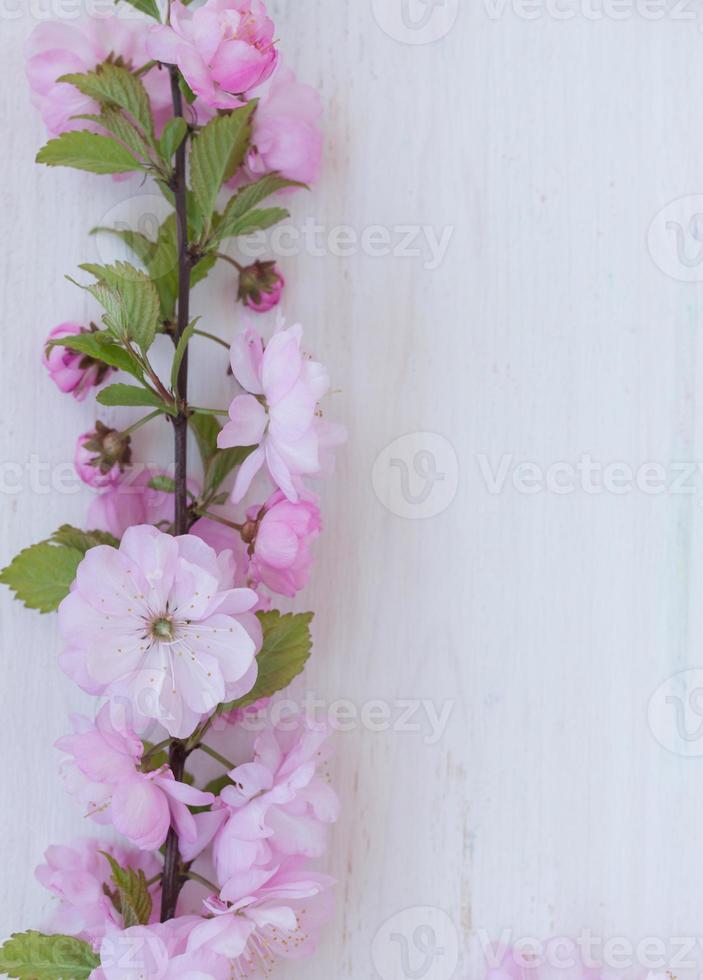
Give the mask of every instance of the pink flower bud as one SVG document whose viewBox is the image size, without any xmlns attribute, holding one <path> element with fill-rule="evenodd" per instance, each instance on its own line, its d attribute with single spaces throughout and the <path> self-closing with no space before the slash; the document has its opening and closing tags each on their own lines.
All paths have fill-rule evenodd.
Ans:
<svg viewBox="0 0 703 980">
<path fill-rule="evenodd" d="M 72 351 L 68 347 L 57 346 L 45 346 L 43 353 L 43 362 L 53 380 L 62 392 L 72 394 L 76 400 L 83 401 L 91 387 L 101 385 L 114 369 L 86 355 Z M 91 332 L 74 322 L 67 322 L 53 329 L 47 339 L 47 345 L 52 340 Z"/>
<path fill-rule="evenodd" d="M 312 560 L 310 545 L 321 531 L 321 521 L 319 509 L 313 501 L 301 500 L 297 503 L 289 502 L 281 491 L 276 491 L 265 506 L 263 516 L 260 508 L 252 508 L 248 513 L 249 521 L 256 520 L 258 525 L 252 548 L 250 572 L 256 584 L 262 583 L 273 592 L 292 597 L 307 584 Z"/>
<path fill-rule="evenodd" d="M 274 42 L 274 27 L 261 0 L 209 0 L 196 10 L 176 0 L 170 6 L 171 24 L 155 26 L 146 41 L 152 59 L 178 66 L 192 90 L 211 109 L 233 109 L 243 104 L 242 96 L 263 83 L 272 75 L 279 61 Z"/>
<path fill-rule="evenodd" d="M 275 262 L 258 262 L 244 269 L 240 274 L 238 299 L 254 312 L 265 313 L 276 307 L 280 301 L 285 284 L 284 278 L 277 268 Z"/>
<path fill-rule="evenodd" d="M 81 480 L 88 485 L 98 489 L 116 485 L 125 469 L 131 465 L 131 441 L 129 435 L 108 427 L 98 420 L 95 431 L 83 434 L 78 440 L 75 459 L 75 468 Z"/>
</svg>

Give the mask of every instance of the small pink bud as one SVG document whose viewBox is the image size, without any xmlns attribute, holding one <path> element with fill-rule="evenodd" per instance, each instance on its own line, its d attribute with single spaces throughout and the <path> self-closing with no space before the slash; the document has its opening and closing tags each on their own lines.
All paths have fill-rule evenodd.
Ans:
<svg viewBox="0 0 703 980">
<path fill-rule="evenodd" d="M 277 306 L 280 301 L 285 284 L 285 279 L 277 268 L 275 262 L 257 262 L 242 270 L 240 276 L 238 299 L 254 312 L 265 313 Z"/>
<path fill-rule="evenodd" d="M 74 465 L 79 476 L 86 484 L 95 488 L 103 488 L 116 485 L 125 469 L 131 465 L 131 436 L 106 426 L 97 420 L 95 431 L 79 436 Z"/>
<path fill-rule="evenodd" d="M 78 324 L 71 322 L 67 322 L 55 328 L 49 335 L 43 353 L 43 362 L 55 384 L 65 393 L 70 393 L 78 401 L 85 399 L 91 387 L 101 385 L 114 369 L 84 354 L 70 350 L 68 347 L 57 345 L 48 346 L 50 341 L 95 331 L 98 328 L 92 327 L 90 331 Z"/>
</svg>

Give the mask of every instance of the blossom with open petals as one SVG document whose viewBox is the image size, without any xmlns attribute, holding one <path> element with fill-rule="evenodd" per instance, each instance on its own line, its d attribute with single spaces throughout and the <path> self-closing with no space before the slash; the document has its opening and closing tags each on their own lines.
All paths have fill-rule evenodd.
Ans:
<svg viewBox="0 0 703 980">
<path fill-rule="evenodd" d="M 299 500 L 300 476 L 317 474 L 321 471 L 320 450 L 316 413 L 319 400 L 328 392 L 330 385 L 327 371 L 320 363 L 307 359 L 301 349 L 302 327 L 297 324 L 287 329 L 280 320 L 276 333 L 265 347 L 259 334 L 250 328 L 235 339 L 231 349 L 231 363 L 234 376 L 247 393 L 234 398 L 229 411 L 230 420 L 218 435 L 218 448 L 257 446 L 255 450 L 239 468 L 231 499 L 236 504 L 243 499 L 255 475 L 265 463 L 272 479 L 290 501 Z"/>
<path fill-rule="evenodd" d="M 115 724 L 111 716 L 110 705 L 105 704 L 93 724 L 83 717 L 74 717 L 74 733 L 61 738 L 55 745 L 69 756 L 62 765 L 62 773 L 69 791 L 83 802 L 87 809 L 87 816 L 97 817 L 100 822 L 111 821 L 116 830 L 144 850 L 156 850 L 165 842 L 169 829 L 173 824 L 182 841 L 195 841 L 198 837 L 195 822 L 188 806 L 208 806 L 215 797 L 176 780 L 167 765 L 151 769 L 143 767 L 144 746 L 140 738 L 125 724 Z"/>
<path fill-rule="evenodd" d="M 85 676 L 105 694 L 127 697 L 138 715 L 160 721 L 173 737 L 188 737 L 201 720 L 220 703 L 238 698 L 251 691 L 257 677 L 256 654 L 260 637 L 260 624 L 249 612 L 258 600 L 253 590 L 230 588 L 234 577 L 231 553 L 218 554 L 195 535 L 174 537 L 146 524 L 126 530 L 118 550 L 104 545 L 88 551 L 78 569 L 73 591 L 62 601 L 59 611 L 60 629 L 68 647 L 63 658 L 72 665 L 73 677 Z"/>
</svg>

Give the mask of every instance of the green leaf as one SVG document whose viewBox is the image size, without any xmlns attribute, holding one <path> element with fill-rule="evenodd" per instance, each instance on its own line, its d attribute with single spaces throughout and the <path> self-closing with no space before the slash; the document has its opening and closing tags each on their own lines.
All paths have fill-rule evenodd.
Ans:
<svg viewBox="0 0 703 980">
<path fill-rule="evenodd" d="M 238 237 L 269 228 L 290 216 L 289 212 L 283 208 L 276 207 L 267 209 L 258 209 L 250 211 L 235 222 L 231 223 L 226 233 L 226 237 Z M 217 230 L 217 235 L 220 235 L 220 226 Z"/>
<path fill-rule="evenodd" d="M 92 332 L 65 337 L 50 341 L 47 347 L 62 346 L 86 355 L 117 369 L 125 371 L 140 379 L 144 376 L 140 366 L 128 351 L 116 344 L 113 339 L 104 332 Z"/>
<path fill-rule="evenodd" d="M 218 450 L 209 464 L 206 474 L 206 490 L 211 491 L 218 489 L 236 467 L 242 464 L 255 450 L 256 446 L 249 447 L 239 447 L 223 450 Z"/>
<path fill-rule="evenodd" d="M 243 161 L 251 134 L 251 117 L 255 107 L 255 100 L 227 115 L 215 117 L 193 138 L 190 158 L 191 180 L 194 196 L 198 207 L 201 227 L 204 236 L 209 231 L 218 194 L 224 182 L 230 178 Z"/>
<path fill-rule="evenodd" d="M 176 349 L 172 365 L 171 376 L 171 384 L 174 391 L 176 390 L 180 368 L 188 346 L 200 317 L 197 317 L 188 325 L 181 336 Z"/>
<path fill-rule="evenodd" d="M 170 161 L 186 136 L 188 128 L 185 120 L 181 117 L 177 117 L 170 120 L 165 126 L 159 142 L 159 146 L 161 154 L 165 160 Z"/>
<path fill-rule="evenodd" d="M 70 591 L 78 566 L 89 549 L 102 545 L 117 547 L 119 543 L 112 535 L 101 531 L 83 531 L 69 525 L 63 525 L 51 535 L 50 539 L 32 546 L 20 552 L 8 566 L 0 572 L 0 582 L 8 586 L 28 608 L 36 609 L 43 613 L 55 610 Z"/>
<path fill-rule="evenodd" d="M 108 106 L 104 106 L 100 114 L 83 114 L 71 117 L 72 119 L 83 120 L 93 122 L 113 135 L 131 151 L 135 157 L 148 166 L 151 164 L 150 153 L 150 145 L 133 123 L 120 109 Z"/>
<path fill-rule="evenodd" d="M 110 546 L 115 548 L 119 547 L 119 540 L 107 532 L 99 531 L 91 531 L 87 532 L 69 525 L 64 525 L 51 535 L 51 542 L 78 550 L 85 554 L 89 550 L 98 546 Z"/>
<path fill-rule="evenodd" d="M 314 613 L 282 615 L 279 611 L 259 612 L 258 616 L 263 628 L 263 646 L 257 658 L 259 674 L 253 690 L 242 698 L 223 706 L 222 710 L 227 711 L 248 706 L 263 698 L 267 698 L 284 689 L 302 672 L 310 656 L 312 645 L 310 626 Z"/>
<path fill-rule="evenodd" d="M 85 554 L 77 548 L 45 541 L 21 551 L 8 566 L 0 572 L 0 583 L 7 585 L 26 606 L 44 613 L 56 610 L 61 602 L 68 594 L 75 578 L 77 569 Z"/>
<path fill-rule="evenodd" d="M 142 233 L 129 230 L 125 230 L 103 226 L 98 226 L 90 230 L 91 235 L 102 233 L 110 234 L 121 239 L 134 254 L 147 266 L 156 248 L 156 243 Z"/>
<path fill-rule="evenodd" d="M 205 256 L 195 264 L 191 272 L 191 287 L 195 287 L 199 283 L 205 279 L 217 262 L 217 256 L 209 254 Z"/>
<path fill-rule="evenodd" d="M 69 131 L 48 142 L 37 154 L 36 162 L 50 166 L 65 166 L 100 174 L 115 174 L 132 172 L 145 169 L 138 160 L 120 143 L 111 137 L 92 133 L 87 131 Z"/>
<path fill-rule="evenodd" d="M 217 438 L 221 428 L 216 418 L 212 415 L 196 414 L 189 417 L 189 424 L 195 436 L 202 461 L 204 470 L 206 470 L 213 456 L 217 451 Z"/>
<path fill-rule="evenodd" d="M 97 396 L 97 400 L 101 405 L 112 407 L 118 406 L 159 408 L 165 411 L 170 411 L 171 406 L 166 406 L 161 397 L 150 389 L 123 384 L 113 384 L 100 391 Z"/>
<path fill-rule="evenodd" d="M 175 214 L 171 214 L 161 225 L 158 232 L 157 242 L 153 254 L 146 264 L 151 278 L 155 285 L 158 292 L 161 306 L 161 315 L 164 320 L 171 320 L 174 314 L 178 292 L 178 260 L 177 223 Z"/>
<path fill-rule="evenodd" d="M 122 915 L 124 930 L 134 926 L 148 924 L 152 910 L 152 900 L 145 875 L 141 869 L 137 871 L 129 867 L 123 868 L 108 852 L 100 852 L 110 864 L 112 881 L 115 885 L 116 892 L 107 891 L 118 912 Z"/>
<path fill-rule="evenodd" d="M 161 492 L 172 493 L 176 493 L 176 485 L 175 480 L 170 477 L 164 475 L 160 475 L 153 478 L 149 481 L 148 486 L 153 489 Z"/>
<path fill-rule="evenodd" d="M 280 190 L 290 187 L 302 187 L 307 186 L 298 182 L 287 180 L 276 174 L 269 174 L 254 183 L 244 187 L 228 202 L 221 220 L 212 236 L 214 241 L 218 242 L 228 237 L 233 237 L 243 233 L 238 230 L 243 218 L 266 198 Z M 279 209 L 283 213 L 282 217 L 287 217 L 289 212 Z"/>
<path fill-rule="evenodd" d="M 156 21 L 160 21 L 160 12 L 155 0 L 124 0 L 136 9 L 155 19 Z M 115 0 L 116 4 L 119 0 Z"/>
<path fill-rule="evenodd" d="M 107 311 L 103 319 L 109 331 L 122 342 L 135 341 L 145 354 L 153 342 L 160 319 L 160 304 L 157 289 L 147 274 L 125 262 L 118 262 L 111 266 L 102 266 L 89 263 L 84 264 L 79 267 L 94 276 L 98 281 L 97 285 L 86 287 Z"/>
<path fill-rule="evenodd" d="M 0 948 L 0 972 L 18 980 L 87 980 L 91 973 L 100 966 L 100 960 L 89 944 L 76 938 L 62 935 L 47 936 L 35 931 L 14 935 Z"/>
<path fill-rule="evenodd" d="M 109 108 L 117 107 L 128 113 L 141 128 L 149 140 L 153 142 L 154 124 L 149 97 L 141 80 L 124 67 L 107 62 L 98 66 L 97 70 L 84 74 L 67 74 L 60 77 L 57 81 L 72 85 L 83 94 Z"/>
<path fill-rule="evenodd" d="M 235 467 L 242 464 L 257 447 L 240 447 L 224 450 L 217 449 L 217 438 L 222 427 L 214 416 L 206 414 L 198 414 L 190 417 L 189 423 L 195 435 L 202 460 L 205 473 L 205 489 L 207 493 L 217 490 Z"/>
</svg>

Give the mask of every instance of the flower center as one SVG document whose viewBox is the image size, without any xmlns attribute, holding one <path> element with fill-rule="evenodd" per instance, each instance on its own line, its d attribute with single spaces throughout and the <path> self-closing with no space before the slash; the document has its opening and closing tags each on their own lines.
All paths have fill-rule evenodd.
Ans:
<svg viewBox="0 0 703 980">
<path fill-rule="evenodd" d="M 173 641 L 175 638 L 175 627 L 173 622 L 170 618 L 160 617 L 152 622 L 151 627 L 152 636 L 157 640 Z"/>
</svg>

